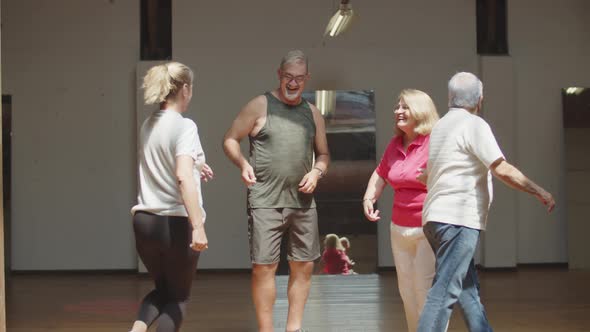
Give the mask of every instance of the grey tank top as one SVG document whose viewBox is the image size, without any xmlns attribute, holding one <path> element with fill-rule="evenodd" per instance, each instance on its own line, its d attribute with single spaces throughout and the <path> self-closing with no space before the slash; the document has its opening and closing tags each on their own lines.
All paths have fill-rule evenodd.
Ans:
<svg viewBox="0 0 590 332">
<path fill-rule="evenodd" d="M 295 106 L 286 105 L 268 91 L 265 95 L 267 99 L 267 107 L 266 122 L 258 134 L 254 137 L 250 136 L 250 163 L 254 170 L 257 182 L 248 188 L 248 208 L 315 208 L 315 202 L 312 194 L 305 194 L 298 191 L 300 181 L 312 168 L 313 151 L 316 128 L 311 109 L 307 101 L 303 100 L 299 105 Z"/>
</svg>

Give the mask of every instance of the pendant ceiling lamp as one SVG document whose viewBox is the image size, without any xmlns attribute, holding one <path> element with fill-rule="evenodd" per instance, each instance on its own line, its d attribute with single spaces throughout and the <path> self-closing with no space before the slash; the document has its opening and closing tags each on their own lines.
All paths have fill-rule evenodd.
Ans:
<svg viewBox="0 0 590 332">
<path fill-rule="evenodd" d="M 353 17 L 354 13 L 351 5 L 349 0 L 341 0 L 338 11 L 333 15 L 328 24 L 325 31 L 325 36 L 335 37 L 339 35 L 345 31 L 349 27 Z"/>
</svg>

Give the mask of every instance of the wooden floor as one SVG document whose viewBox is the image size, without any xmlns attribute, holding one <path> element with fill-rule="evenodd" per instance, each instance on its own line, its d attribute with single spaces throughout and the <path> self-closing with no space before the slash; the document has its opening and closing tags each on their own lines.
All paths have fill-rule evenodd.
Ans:
<svg viewBox="0 0 590 332">
<path fill-rule="evenodd" d="M 147 277 L 131 274 L 105 275 L 12 275 L 7 282 L 7 324 L 9 332 L 38 332 L 42 331 L 87 332 L 127 331 L 135 315 L 135 311 L 142 296 L 150 290 L 151 285 Z M 483 300 L 495 331 L 551 332 L 560 331 L 590 331 L 590 272 L 570 271 L 560 268 L 521 268 L 517 271 L 485 271 L 480 273 Z M 406 329 L 401 300 L 397 290 L 395 273 L 388 272 L 378 275 L 338 276 L 314 276 L 313 285 L 305 314 L 304 327 L 310 331 L 402 331 Z M 255 331 L 255 317 L 250 298 L 249 277 L 247 273 L 203 273 L 198 275 L 194 284 L 191 307 L 182 331 Z M 284 331 L 287 305 L 285 292 L 286 277 L 278 277 L 278 297 L 275 309 L 276 331 Z M 460 313 L 455 310 L 449 331 L 466 331 Z"/>
</svg>

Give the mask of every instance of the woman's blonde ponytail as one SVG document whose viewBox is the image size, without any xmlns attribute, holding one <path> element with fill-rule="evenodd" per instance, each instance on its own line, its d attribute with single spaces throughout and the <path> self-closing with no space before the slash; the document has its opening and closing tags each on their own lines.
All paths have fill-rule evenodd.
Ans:
<svg viewBox="0 0 590 332">
<path fill-rule="evenodd" d="M 167 63 L 155 66 L 149 69 L 143 80 L 144 98 L 145 104 L 160 104 L 164 102 L 169 98 L 173 98 L 182 87 L 185 84 L 191 85 L 193 80 L 193 74 L 191 69 L 180 63 L 174 62 Z"/>
</svg>

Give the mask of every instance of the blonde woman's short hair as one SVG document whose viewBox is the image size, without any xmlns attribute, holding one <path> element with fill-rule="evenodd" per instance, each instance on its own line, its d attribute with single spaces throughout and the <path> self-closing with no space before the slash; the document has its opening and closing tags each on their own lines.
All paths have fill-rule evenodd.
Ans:
<svg viewBox="0 0 590 332">
<path fill-rule="evenodd" d="M 416 123 L 414 130 L 415 133 L 422 135 L 426 135 L 430 134 L 434 126 L 439 119 L 439 116 L 437 112 L 436 107 L 429 95 L 422 91 L 414 89 L 403 89 L 398 97 L 398 101 L 403 99 L 406 104 L 408 105 L 411 116 L 415 119 Z M 401 135 L 404 133 L 395 125 L 395 135 Z"/>
<path fill-rule="evenodd" d="M 185 65 L 178 62 L 170 62 L 155 66 L 149 69 L 143 80 L 144 98 L 145 104 L 161 104 L 170 98 L 174 98 L 178 92 L 185 84 L 192 85 L 194 75 L 191 69 Z"/>
<path fill-rule="evenodd" d="M 341 245 L 339 237 L 335 234 L 327 234 L 324 240 L 324 245 L 326 249 L 328 248 L 332 248 L 336 249 L 341 250 L 343 249 L 342 245 Z"/>
</svg>

